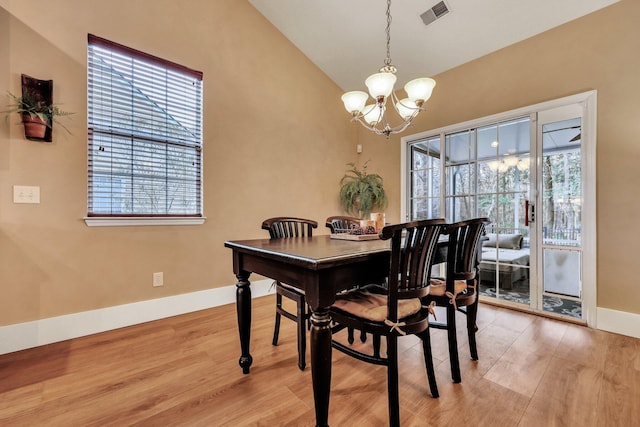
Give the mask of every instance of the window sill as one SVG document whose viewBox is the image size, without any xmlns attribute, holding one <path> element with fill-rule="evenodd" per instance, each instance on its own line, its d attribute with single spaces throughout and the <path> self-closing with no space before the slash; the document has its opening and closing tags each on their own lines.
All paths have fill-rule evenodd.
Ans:
<svg viewBox="0 0 640 427">
<path fill-rule="evenodd" d="M 207 217 L 85 217 L 84 220 L 87 226 L 92 227 L 125 226 L 162 226 L 185 225 L 203 225 Z"/>
</svg>

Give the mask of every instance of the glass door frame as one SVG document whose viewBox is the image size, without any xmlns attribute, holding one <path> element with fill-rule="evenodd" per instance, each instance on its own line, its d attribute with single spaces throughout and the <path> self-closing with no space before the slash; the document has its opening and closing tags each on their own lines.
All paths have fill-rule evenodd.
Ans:
<svg viewBox="0 0 640 427">
<path fill-rule="evenodd" d="M 444 142 L 445 135 L 465 129 L 475 128 L 524 116 L 529 115 L 535 120 L 531 127 L 531 159 L 536 161 L 536 167 L 531 169 L 540 170 L 542 156 L 538 155 L 537 142 L 537 113 L 543 111 L 578 103 L 582 109 L 582 122 L 583 156 L 582 163 L 584 180 L 583 223 L 583 264 L 582 268 L 583 278 L 582 288 L 583 296 L 582 319 L 590 327 L 596 326 L 597 285 L 597 258 L 596 245 L 597 241 L 596 214 L 596 139 L 597 91 L 586 92 L 485 117 L 407 136 L 401 137 L 401 164 L 400 173 L 401 191 L 400 212 L 402 220 L 408 220 L 411 211 L 408 205 L 410 201 L 409 193 L 410 189 L 408 156 L 410 144 L 430 138 L 439 138 Z M 539 196 L 537 175 L 532 177 L 531 192 L 530 197 L 537 200 Z M 531 280 L 539 282 L 536 272 L 532 271 Z M 531 293 L 530 298 L 542 298 L 539 291 L 537 296 Z M 531 233 L 533 239 L 537 233 Z M 444 199 L 441 203 L 444 209 Z"/>
<path fill-rule="evenodd" d="M 536 246 L 537 272 L 537 280 L 531 290 L 532 300 L 535 291 L 536 299 L 536 306 L 539 310 L 543 310 L 543 297 L 548 296 L 555 296 L 564 299 L 565 297 L 552 291 L 545 291 L 545 252 L 560 250 L 579 253 L 579 259 L 581 283 L 585 275 L 584 269 L 583 234 L 581 231 L 580 245 L 576 246 L 549 243 L 545 242 L 543 230 L 545 226 L 544 221 L 544 179 L 542 173 L 538 173 L 535 188 L 541 189 L 535 193 L 534 204 L 536 212 L 536 220 L 533 225 L 535 229 L 535 235 L 538 240 Z M 580 126 L 582 130 L 584 110 L 580 102 L 551 109 L 539 111 L 535 116 L 535 137 L 534 144 L 538 153 L 537 158 L 538 163 L 543 162 L 545 154 L 544 145 L 545 141 L 544 136 L 545 132 L 544 126 L 561 122 L 571 119 L 580 118 Z M 585 160 L 583 155 L 584 145 L 581 141 L 580 146 L 580 163 L 581 195 L 585 190 L 585 184 L 581 181 L 585 178 L 584 167 Z M 582 303 L 584 291 L 580 285 L 580 293 L 577 297 Z M 536 168 L 536 172 L 542 172 L 542 166 Z M 581 206 L 584 202 L 584 197 L 581 197 Z M 585 210 L 581 209 L 581 218 Z M 573 299 L 568 295 L 569 300 Z"/>
</svg>

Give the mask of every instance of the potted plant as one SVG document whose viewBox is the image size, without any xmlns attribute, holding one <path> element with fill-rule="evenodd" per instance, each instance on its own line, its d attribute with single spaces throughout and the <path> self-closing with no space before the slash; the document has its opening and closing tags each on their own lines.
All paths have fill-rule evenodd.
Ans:
<svg viewBox="0 0 640 427">
<path fill-rule="evenodd" d="M 51 128 L 53 122 L 55 122 L 68 132 L 71 133 L 65 126 L 56 119 L 56 117 L 72 115 L 73 113 L 61 110 L 57 105 L 48 103 L 36 92 L 32 90 L 24 90 L 22 96 L 18 97 L 9 92 L 8 95 L 11 101 L 8 110 L 3 111 L 8 119 L 9 115 L 16 112 L 20 115 L 25 128 L 25 137 L 40 139 L 44 138 L 47 127 Z"/>
<path fill-rule="evenodd" d="M 340 197 L 343 208 L 347 213 L 362 219 L 368 219 L 372 212 L 384 210 L 388 204 L 388 199 L 383 184 L 383 180 L 380 175 L 367 173 L 367 160 L 360 171 L 354 163 L 347 163 L 350 168 L 340 181 Z"/>
</svg>

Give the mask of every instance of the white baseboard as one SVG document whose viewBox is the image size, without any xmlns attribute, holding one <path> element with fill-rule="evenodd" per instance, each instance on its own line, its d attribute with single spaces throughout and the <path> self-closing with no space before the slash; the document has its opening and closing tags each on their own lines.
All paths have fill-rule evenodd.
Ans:
<svg viewBox="0 0 640 427">
<path fill-rule="evenodd" d="M 0 354 L 5 354 L 21 350 L 138 324 L 227 304 L 235 302 L 236 286 L 228 286 L 219 288 L 111 307 L 0 327 Z M 603 308 L 597 308 L 597 329 L 633 337 L 640 338 L 640 314 L 625 312 Z M 273 293 L 271 286 L 272 280 L 266 279 L 251 283 L 252 297 L 258 297 Z"/>
<path fill-rule="evenodd" d="M 626 312 L 602 308 L 597 308 L 597 329 L 599 329 L 632 337 L 636 338 L 640 338 L 640 314 Z"/>
<path fill-rule="evenodd" d="M 223 305 L 235 302 L 236 289 L 235 285 L 218 288 L 105 308 L 5 326 L 0 327 L 0 355 L 25 349 L 62 341 L 178 315 Z M 267 279 L 251 282 L 252 297 L 258 297 L 273 293 L 271 286 L 272 280 Z"/>
</svg>

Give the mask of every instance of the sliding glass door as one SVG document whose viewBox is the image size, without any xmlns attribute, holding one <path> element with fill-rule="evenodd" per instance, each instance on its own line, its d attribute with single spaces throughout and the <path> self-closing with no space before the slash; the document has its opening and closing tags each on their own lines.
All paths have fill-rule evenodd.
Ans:
<svg viewBox="0 0 640 427">
<path fill-rule="evenodd" d="M 473 126 L 455 126 L 407 141 L 405 161 L 405 203 L 403 211 L 407 220 L 442 217 L 452 222 L 479 216 L 489 217 L 492 221 L 482 248 L 480 293 L 483 298 L 509 305 L 583 319 L 583 307 L 585 266 L 595 262 L 595 250 L 589 252 L 590 263 L 585 263 L 583 237 L 588 229 L 595 242 L 595 220 L 590 220 L 586 230 L 583 218 L 585 191 L 595 196 L 595 179 L 585 179 L 585 154 L 583 140 L 584 103 L 576 102 L 559 107 L 526 111 L 502 120 L 484 120 Z M 590 272 L 591 280 L 594 289 L 595 274 Z M 595 151 L 592 146 L 588 156 L 594 156 Z"/>
<path fill-rule="evenodd" d="M 445 217 L 451 222 L 479 216 L 489 217 L 492 222 L 487 231 L 487 238 L 482 249 L 481 276 L 481 293 L 487 297 L 500 299 L 530 306 L 531 234 L 526 212 L 530 197 L 531 176 L 530 172 L 531 122 L 529 115 L 505 121 L 443 134 L 410 144 L 409 149 L 411 166 L 410 219 Z"/>
</svg>

